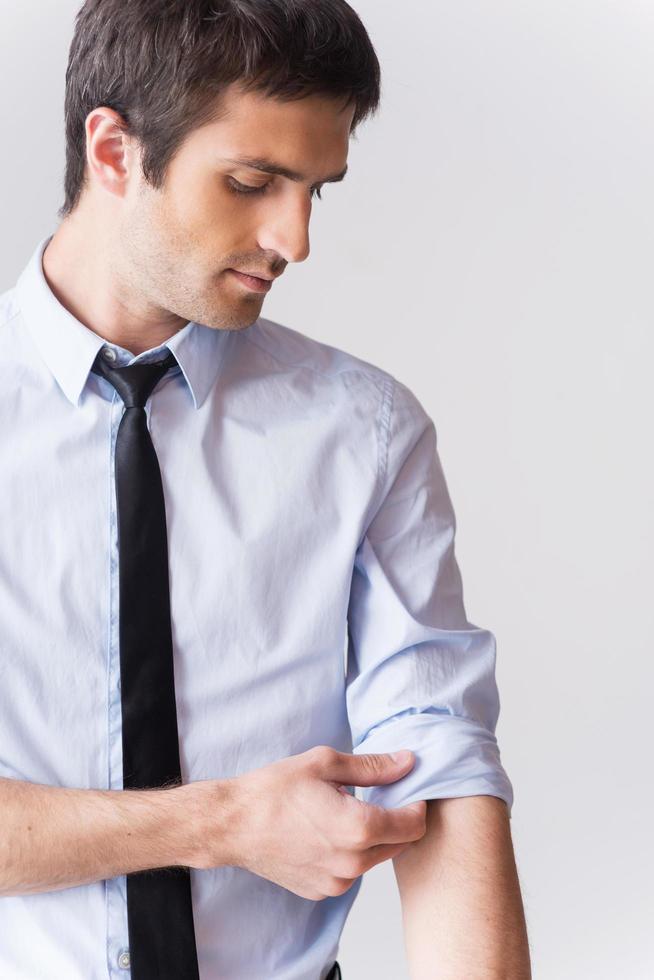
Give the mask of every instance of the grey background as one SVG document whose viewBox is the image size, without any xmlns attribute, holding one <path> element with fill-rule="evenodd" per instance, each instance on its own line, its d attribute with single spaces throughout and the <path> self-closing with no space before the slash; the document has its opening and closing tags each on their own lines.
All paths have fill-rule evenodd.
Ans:
<svg viewBox="0 0 654 980">
<path fill-rule="evenodd" d="M 314 204 L 310 258 L 284 275 L 264 305 L 263 314 L 378 364 L 412 387 L 436 422 L 440 451 L 457 515 L 457 545 L 469 618 L 496 633 L 502 710 L 496 735 L 515 791 L 512 829 L 530 936 L 535 980 L 650 980 L 654 976 L 651 759 L 653 486 L 651 425 L 654 103 L 654 6 L 632 0 L 396 2 L 363 0 L 354 4 L 371 34 L 383 67 L 383 108 L 351 144 L 349 177 Z M 39 238 L 54 230 L 62 193 L 64 72 L 77 2 L 50 0 L 27 5 L 0 0 L 0 98 L 3 152 L 0 156 L 0 291 L 11 286 Z M 406 979 L 400 905 L 390 861 L 368 873 L 343 935 L 339 957 L 345 980 Z"/>
</svg>

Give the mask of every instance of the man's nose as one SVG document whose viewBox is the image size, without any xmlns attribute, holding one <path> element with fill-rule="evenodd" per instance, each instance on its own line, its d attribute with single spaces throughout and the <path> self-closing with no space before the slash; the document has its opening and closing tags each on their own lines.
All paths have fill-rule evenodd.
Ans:
<svg viewBox="0 0 654 980">
<path fill-rule="evenodd" d="M 299 262 L 305 260 L 310 253 L 309 224 L 311 209 L 310 203 L 304 200 L 293 198 L 291 201 L 269 213 L 259 232 L 258 245 L 264 251 L 271 250 L 278 253 L 288 262 Z"/>
</svg>

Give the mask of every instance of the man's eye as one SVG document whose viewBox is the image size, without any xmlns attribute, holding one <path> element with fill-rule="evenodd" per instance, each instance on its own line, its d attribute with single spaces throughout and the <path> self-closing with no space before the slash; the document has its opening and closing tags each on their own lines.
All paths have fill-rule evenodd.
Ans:
<svg viewBox="0 0 654 980">
<path fill-rule="evenodd" d="M 255 187 L 243 184 L 237 181 L 233 178 L 229 178 L 228 185 L 235 193 L 244 194 L 259 194 L 264 192 L 269 185 L 270 184 L 263 185 L 259 187 Z"/>
<path fill-rule="evenodd" d="M 260 187 L 247 185 L 235 180 L 234 178 L 228 178 L 228 185 L 231 191 L 238 194 L 264 194 L 271 182 Z M 311 196 L 313 199 L 314 195 L 321 201 L 321 189 L 316 187 L 311 189 Z"/>
</svg>

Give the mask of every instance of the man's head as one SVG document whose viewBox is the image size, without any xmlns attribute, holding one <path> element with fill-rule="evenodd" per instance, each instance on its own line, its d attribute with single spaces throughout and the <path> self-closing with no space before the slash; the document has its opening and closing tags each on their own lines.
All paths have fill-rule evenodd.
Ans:
<svg viewBox="0 0 654 980">
<path fill-rule="evenodd" d="M 77 239 L 93 237 L 111 265 L 111 274 L 133 304 L 137 296 L 144 312 L 226 328 L 250 325 L 258 317 L 265 292 L 252 290 L 232 269 L 271 279 L 280 274 L 288 262 L 302 261 L 309 253 L 308 227 L 312 204 L 324 182 L 344 176 L 349 142 L 358 124 L 378 109 L 381 72 L 374 50 L 358 15 L 342 0 L 87 0 L 77 15 L 66 78 L 66 155 L 65 200 L 58 214 L 75 231 Z M 278 165 L 280 172 L 270 174 L 252 163 Z"/>
</svg>

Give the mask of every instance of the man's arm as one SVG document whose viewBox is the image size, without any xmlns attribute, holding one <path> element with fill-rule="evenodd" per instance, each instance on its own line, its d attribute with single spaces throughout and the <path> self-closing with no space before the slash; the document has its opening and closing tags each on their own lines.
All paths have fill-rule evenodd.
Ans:
<svg viewBox="0 0 654 980">
<path fill-rule="evenodd" d="M 394 858 L 393 863 L 401 899 L 405 944 L 411 980 L 532 980 L 526 925 L 512 843 L 509 817 L 505 801 L 495 796 L 480 795 L 457 798 L 431 799 L 427 801 L 427 829 L 425 835 Z"/>
<path fill-rule="evenodd" d="M 201 838 L 198 787 L 210 790 L 218 824 L 221 818 L 222 784 L 218 781 L 186 784 L 163 789 L 129 790 L 101 790 L 58 787 L 0 777 L 0 897 L 58 890 L 141 870 L 182 865 L 192 866 Z"/>
</svg>

